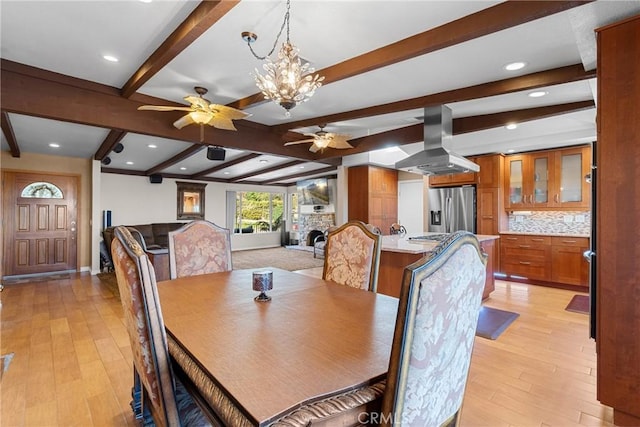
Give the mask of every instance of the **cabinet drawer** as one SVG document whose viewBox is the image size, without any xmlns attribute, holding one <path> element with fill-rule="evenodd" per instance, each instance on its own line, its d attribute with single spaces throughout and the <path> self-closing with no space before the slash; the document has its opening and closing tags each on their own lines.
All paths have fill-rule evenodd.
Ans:
<svg viewBox="0 0 640 427">
<path fill-rule="evenodd" d="M 551 277 L 548 264 L 540 261 L 511 260 L 505 261 L 503 258 L 503 273 L 513 276 L 518 276 L 529 279 L 534 279 L 548 281 Z"/>
<path fill-rule="evenodd" d="M 553 236 L 551 241 L 552 245 L 557 246 L 562 246 L 583 247 L 589 247 L 589 239 L 584 237 L 567 237 Z"/>
<path fill-rule="evenodd" d="M 518 263 L 522 263 L 519 261 L 530 262 L 538 262 L 545 263 L 549 262 L 551 253 L 551 246 L 534 247 L 530 245 L 521 245 L 517 247 L 507 246 L 502 245 L 502 252 L 503 260 L 507 263 L 511 262 Z"/>
<path fill-rule="evenodd" d="M 529 247 L 542 246 L 546 246 L 551 245 L 551 241 L 552 241 L 550 236 L 526 235 L 501 235 L 501 240 L 504 245 L 512 247 L 521 247 L 525 246 Z"/>
</svg>

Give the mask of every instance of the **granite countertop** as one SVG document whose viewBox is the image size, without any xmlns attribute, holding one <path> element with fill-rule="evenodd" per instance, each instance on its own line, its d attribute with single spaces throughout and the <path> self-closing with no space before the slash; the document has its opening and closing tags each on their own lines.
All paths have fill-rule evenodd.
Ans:
<svg viewBox="0 0 640 427">
<path fill-rule="evenodd" d="M 565 233 L 545 233 L 533 232 L 511 231 L 500 231 L 499 234 L 524 235 L 550 236 L 555 237 L 575 237 L 590 238 L 590 234 Z"/>
<path fill-rule="evenodd" d="M 438 234 L 443 234 L 441 233 L 432 233 L 426 232 L 421 234 L 401 235 L 386 235 L 382 236 L 382 244 L 381 251 L 416 254 L 425 253 L 432 251 L 436 247 L 439 242 L 437 241 L 413 240 L 409 240 L 409 237 L 421 235 Z M 476 236 L 480 242 L 491 240 L 499 239 L 499 235 L 476 235 Z"/>
</svg>

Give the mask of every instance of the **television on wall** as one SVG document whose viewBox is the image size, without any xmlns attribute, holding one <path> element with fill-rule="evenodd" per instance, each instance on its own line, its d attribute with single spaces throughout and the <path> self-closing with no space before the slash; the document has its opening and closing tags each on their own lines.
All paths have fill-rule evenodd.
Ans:
<svg viewBox="0 0 640 427">
<path fill-rule="evenodd" d="M 303 205 L 326 205 L 330 203 L 328 183 L 327 178 L 317 178 L 315 179 L 310 179 L 297 182 L 297 189 L 299 196 L 299 203 Z"/>
</svg>

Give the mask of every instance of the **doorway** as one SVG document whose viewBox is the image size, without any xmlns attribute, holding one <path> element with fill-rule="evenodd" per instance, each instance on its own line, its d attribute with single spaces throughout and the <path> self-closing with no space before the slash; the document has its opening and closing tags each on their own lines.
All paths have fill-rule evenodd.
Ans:
<svg viewBox="0 0 640 427">
<path fill-rule="evenodd" d="M 403 225 L 407 230 L 408 234 L 419 235 L 423 234 L 424 229 L 423 222 L 423 198 L 424 184 L 422 180 L 418 181 L 398 181 L 398 217 L 399 223 Z"/>
<path fill-rule="evenodd" d="M 77 233 L 78 227 L 77 218 L 78 176 L 6 171 L 3 174 L 3 216 L 4 220 L 3 247 L 3 276 L 27 275 L 72 270 L 77 270 Z"/>
</svg>

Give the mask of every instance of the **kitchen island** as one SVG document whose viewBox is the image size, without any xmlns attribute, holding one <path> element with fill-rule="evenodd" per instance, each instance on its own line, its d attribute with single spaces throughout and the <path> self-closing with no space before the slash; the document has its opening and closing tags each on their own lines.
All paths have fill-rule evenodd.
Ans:
<svg viewBox="0 0 640 427">
<path fill-rule="evenodd" d="M 417 235 L 384 235 L 382 241 L 377 292 L 395 297 L 399 297 L 405 267 L 420 259 L 435 248 L 439 242 L 435 240 L 410 240 Z M 494 289 L 494 266 L 496 253 L 495 242 L 500 237 L 496 235 L 476 235 L 482 249 L 488 256 L 486 272 L 487 277 L 483 294 L 483 300 L 487 298 Z M 438 234 L 426 232 L 420 235 L 428 236 Z"/>
</svg>

